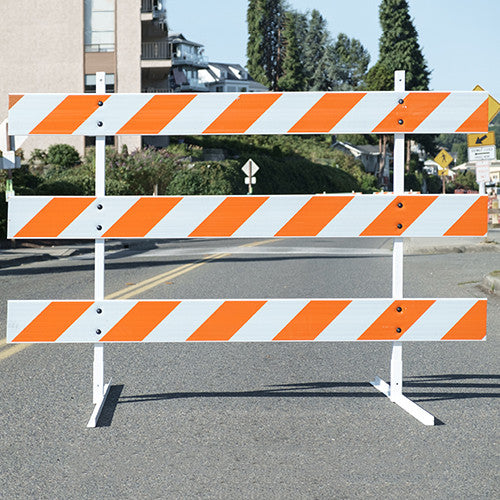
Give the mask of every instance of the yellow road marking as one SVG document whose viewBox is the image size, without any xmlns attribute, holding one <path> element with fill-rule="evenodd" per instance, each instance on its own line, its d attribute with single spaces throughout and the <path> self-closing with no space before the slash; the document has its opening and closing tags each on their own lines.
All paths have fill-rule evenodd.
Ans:
<svg viewBox="0 0 500 500">
<path fill-rule="evenodd" d="M 125 299 L 133 297 L 141 293 L 157 286 L 169 279 L 175 278 L 193 270 L 211 261 L 229 256 L 232 253 L 221 253 L 209 255 L 191 264 L 186 264 L 167 272 L 160 274 L 136 284 L 113 293 L 106 296 L 105 299 L 117 299 L 115 298 Z M 33 344 L 14 344 L 0 351 L 0 361 L 9 357 L 19 352 Z M 259 241 L 241 245 L 241 247 L 252 247 L 270 243 L 278 239 L 268 239 L 270 240 Z M 6 345 L 6 339 L 1 338 L 0 341 L 0 347 Z"/>
<path fill-rule="evenodd" d="M 1 351 L 0 352 L 0 360 L 6 359 L 7 358 L 13 355 L 30 346 L 32 344 L 14 344 L 9 347 Z"/>
<path fill-rule="evenodd" d="M 137 285 L 144 285 L 138 288 L 136 287 L 133 291 L 124 290 L 120 293 L 116 292 L 113 298 L 126 299 L 131 298 L 141 293 L 151 289 L 165 282 L 166 279 L 172 279 L 191 271 L 201 266 L 210 261 L 222 258 L 231 254 L 229 253 L 218 254 L 212 255 L 202 260 L 192 264 L 188 267 L 182 266 L 182 267 L 167 273 L 157 276 L 155 280 L 149 279 L 147 285 L 142 282 Z M 108 299 L 109 295 L 105 298 Z"/>
</svg>

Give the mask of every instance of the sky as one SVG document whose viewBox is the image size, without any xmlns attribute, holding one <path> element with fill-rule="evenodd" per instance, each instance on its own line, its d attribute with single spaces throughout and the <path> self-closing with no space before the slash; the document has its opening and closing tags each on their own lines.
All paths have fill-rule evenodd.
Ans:
<svg viewBox="0 0 500 500">
<path fill-rule="evenodd" d="M 500 101 L 500 0 L 408 0 L 412 19 L 419 36 L 419 43 L 431 73 L 430 90 L 471 90 L 478 84 Z M 246 65 L 247 26 L 246 19 L 247 0 L 191 0 L 183 2 L 166 0 L 169 30 L 182 33 L 189 39 L 205 45 L 205 53 L 210 61 Z M 378 42 L 381 32 L 378 16 L 379 0 L 288 0 L 288 6 L 303 13 L 316 8 L 327 21 L 330 33 L 334 38 L 341 32 L 359 40 L 371 55 L 370 67 L 378 60 Z"/>
</svg>

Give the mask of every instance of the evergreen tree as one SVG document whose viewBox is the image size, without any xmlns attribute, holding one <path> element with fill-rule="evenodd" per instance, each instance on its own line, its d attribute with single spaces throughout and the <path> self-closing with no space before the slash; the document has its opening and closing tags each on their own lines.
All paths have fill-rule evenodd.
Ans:
<svg viewBox="0 0 500 500">
<path fill-rule="evenodd" d="M 283 31 L 283 51 L 284 49 L 282 68 L 282 74 L 278 80 L 278 85 L 280 90 L 289 91 L 294 91 L 305 90 L 305 78 L 304 69 L 302 61 L 303 40 L 300 39 L 301 33 L 301 24 L 305 16 L 296 12 L 290 11 L 285 13 L 285 21 Z"/>
<path fill-rule="evenodd" d="M 379 42 L 379 59 L 377 63 L 378 68 L 372 68 L 368 77 L 369 86 L 370 90 L 393 90 L 393 74 L 395 70 L 406 70 L 406 90 L 428 90 L 430 73 L 418 42 L 418 35 L 409 13 L 409 6 L 407 0 L 382 0 L 379 7 L 379 16 L 382 32 Z M 373 88 L 374 83 L 387 85 L 385 87 Z"/>
<path fill-rule="evenodd" d="M 329 38 L 325 19 L 323 18 L 318 10 L 314 9 L 311 13 L 311 17 L 308 24 L 308 28 L 304 43 L 304 68 L 306 76 L 308 90 L 328 90 L 329 85 L 328 72 L 331 53 L 327 55 L 327 47 L 329 43 Z"/>
<path fill-rule="evenodd" d="M 249 36 L 247 44 L 247 67 L 251 76 L 256 80 L 274 90 L 278 89 L 278 80 L 282 73 L 283 41 L 283 32 L 284 13 L 283 0 L 249 0 L 247 14 L 247 19 Z"/>
<path fill-rule="evenodd" d="M 363 83 L 370 59 L 369 53 L 363 46 L 359 40 L 353 38 L 349 38 L 346 34 L 340 32 L 333 47 L 333 52 L 335 56 L 333 68 L 335 72 L 336 88 L 339 90 L 352 90 L 357 88 Z"/>
</svg>

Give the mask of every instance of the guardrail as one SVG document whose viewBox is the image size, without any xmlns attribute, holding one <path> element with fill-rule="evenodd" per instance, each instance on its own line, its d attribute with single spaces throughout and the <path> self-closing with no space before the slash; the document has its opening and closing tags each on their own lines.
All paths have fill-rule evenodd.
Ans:
<svg viewBox="0 0 500 500">
<path fill-rule="evenodd" d="M 170 48 L 168 42 L 164 41 L 157 41 L 153 42 L 142 42 L 141 47 L 141 59 L 146 60 L 161 60 L 170 58 Z"/>
</svg>

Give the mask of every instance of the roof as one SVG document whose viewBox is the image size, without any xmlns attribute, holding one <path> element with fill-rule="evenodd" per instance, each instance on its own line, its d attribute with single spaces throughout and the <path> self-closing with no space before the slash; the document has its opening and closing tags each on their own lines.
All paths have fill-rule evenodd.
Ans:
<svg viewBox="0 0 500 500">
<path fill-rule="evenodd" d="M 380 153 L 378 145 L 353 145 L 349 143 L 345 142 L 337 141 L 332 147 L 339 146 L 343 147 L 354 153 L 355 152 L 359 154 L 372 155 L 379 155 Z"/>
<path fill-rule="evenodd" d="M 186 39 L 182 33 L 169 32 L 168 35 L 168 41 L 172 43 L 182 43 L 188 45 L 199 47 L 204 47 L 204 45 L 196 42 L 191 41 Z"/>
<path fill-rule="evenodd" d="M 248 73 L 246 69 L 242 66 L 238 64 L 219 63 L 215 62 L 209 62 L 209 66 L 225 72 L 227 76 L 224 78 L 227 80 L 237 80 L 239 81 L 244 80 L 253 81 L 253 80 Z M 241 78 L 243 74 L 246 78 Z"/>
</svg>

